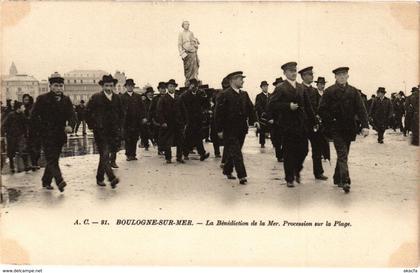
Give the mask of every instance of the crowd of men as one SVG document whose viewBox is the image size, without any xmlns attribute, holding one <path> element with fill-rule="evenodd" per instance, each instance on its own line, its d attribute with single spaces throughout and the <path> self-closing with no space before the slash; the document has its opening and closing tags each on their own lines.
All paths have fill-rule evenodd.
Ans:
<svg viewBox="0 0 420 273">
<path fill-rule="evenodd" d="M 93 94 L 85 106 L 84 100 L 74 107 L 68 96 L 64 95 L 64 78 L 56 72 L 49 79 L 50 92 L 38 96 L 35 102 L 31 96 L 24 94 L 22 101 L 8 102 L 6 107 L 2 107 L 2 152 L 6 149 L 11 172 L 15 172 L 14 159 L 17 153 L 21 156 L 26 171 L 40 169 L 39 161 L 42 148 L 47 162 L 42 179 L 42 186 L 51 191 L 53 179 L 61 193 L 66 186 L 59 167 L 59 156 L 69 134 L 76 134 L 82 124 L 82 134 L 86 135 L 86 125 L 93 133 L 99 156 L 96 180 L 98 186 L 105 187 L 105 175 L 113 189 L 120 182 L 113 169 L 118 168 L 116 161 L 117 153 L 123 142 L 127 161 L 137 161 L 137 143 L 146 150 L 152 145 L 157 146 L 158 155 L 164 156 L 167 165 L 172 163 L 172 147 L 176 147 L 176 163 L 185 164 L 195 149 L 201 161 L 205 161 L 211 154 L 204 149 L 203 141 L 212 141 L 215 158 L 221 158 L 222 173 L 229 179 L 237 179 L 233 174 L 234 169 L 240 184 L 247 184 L 247 174 L 241 150 L 250 125 L 256 126 L 261 148 L 265 148 L 266 138 L 270 137 L 278 161 L 283 163 L 287 187 L 294 187 L 295 183 L 301 183 L 301 171 L 308 152 L 308 141 L 311 146 L 314 178 L 318 180 L 326 180 L 321 159 L 330 159 L 329 141 L 333 141 L 337 154 L 337 162 L 333 179 L 334 183 L 348 193 L 350 189 L 351 181 L 348 169 L 348 156 L 351 144 L 359 133 L 366 137 L 369 133 L 369 122 L 378 133 L 378 143 L 384 143 L 384 131 L 389 128 L 398 129 L 405 135 L 412 131 L 412 144 L 418 145 L 419 106 L 418 87 L 413 87 L 411 96 L 405 97 L 403 92 L 393 93 L 390 100 L 385 95 L 385 88 L 379 87 L 375 96 L 368 100 L 360 90 L 348 84 L 349 67 L 340 67 L 333 70 L 336 82 L 327 88 L 325 78 L 321 77 L 314 81 L 313 67 L 307 67 L 297 71 L 297 62 L 289 62 L 281 66 L 286 80 L 279 76 L 274 82 L 275 89 L 272 93 L 268 92 L 268 81 L 261 81 L 261 92 L 256 97 L 254 106 L 247 92 L 242 90 L 245 76 L 242 71 L 233 72 L 223 78 L 220 89 L 210 88 L 196 79 L 188 80 L 187 86 L 177 89 L 178 85 L 174 79 L 157 84 L 158 95 L 154 94 L 153 87 L 147 87 L 144 94 L 134 93 L 135 81 L 127 78 L 125 85 L 126 93 L 115 94 L 117 79 L 105 74 L 99 83 L 103 91 Z M 299 73 L 303 83 L 296 82 Z M 2 156 L 2 168 L 5 163 Z M 220 147 L 224 146 L 222 154 Z M 316 88 L 312 86 L 315 81 Z M 7 142 L 5 146 L 4 135 Z"/>
</svg>

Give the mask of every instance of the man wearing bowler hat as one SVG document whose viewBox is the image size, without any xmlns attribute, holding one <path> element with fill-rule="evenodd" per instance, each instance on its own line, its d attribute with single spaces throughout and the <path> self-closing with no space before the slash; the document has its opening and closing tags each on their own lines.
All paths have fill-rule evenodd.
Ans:
<svg viewBox="0 0 420 273">
<path fill-rule="evenodd" d="M 119 179 L 115 176 L 110 163 L 110 154 L 117 151 L 122 132 L 122 126 L 124 118 L 124 113 L 120 95 L 114 93 L 115 86 L 118 80 L 113 78 L 112 75 L 104 75 L 102 79 L 98 82 L 102 87 L 103 91 L 93 94 L 87 105 L 87 122 L 90 129 L 93 130 L 95 143 L 97 146 L 100 157 L 96 177 L 97 185 L 103 187 L 107 185 L 104 182 L 105 173 L 113 189 L 119 182 Z"/>
<path fill-rule="evenodd" d="M 322 163 L 322 152 L 323 136 L 319 128 L 318 124 L 311 128 L 308 135 L 311 145 L 311 149 L 313 165 L 313 172 L 315 179 L 320 180 L 327 180 L 328 178 L 324 174 Z M 312 108 L 318 120 L 319 120 L 318 109 L 321 96 L 317 90 L 312 86 L 313 78 L 313 67 L 311 66 L 300 70 L 299 73 L 302 79 L 302 84 L 303 88 L 308 95 L 311 103 Z"/>
<path fill-rule="evenodd" d="M 255 110 L 247 92 L 241 90 L 245 77 L 242 71 L 238 71 L 229 74 L 227 77 L 231 86 L 221 93 L 217 98 L 215 113 L 215 123 L 219 138 L 223 138 L 225 147 L 224 149 L 225 163 L 223 167 L 223 174 L 227 176 L 228 179 L 237 179 L 232 174 L 234 168 L 235 168 L 240 184 L 245 185 L 247 182 L 247 175 L 241 150 L 247 133 L 248 133 L 248 122 L 251 124 L 255 123 L 256 127 L 259 127 L 256 117 Z"/>
<path fill-rule="evenodd" d="M 330 146 L 329 141 L 325 135 L 324 133 L 324 129 L 325 129 L 322 123 L 322 120 L 320 120 L 320 126 L 319 130 L 321 131 L 322 137 L 321 141 L 322 151 L 322 156 L 324 160 L 330 160 L 331 156 L 330 155 Z M 327 83 L 324 77 L 317 77 L 319 78 L 315 81 L 316 85 L 316 90 L 319 96 L 319 100 L 316 111 L 314 108 L 314 110 L 317 114 L 319 119 L 320 119 L 319 112 L 319 107 L 320 101 L 324 93 L 326 83 Z"/>
<path fill-rule="evenodd" d="M 319 114 L 326 129 L 327 135 L 333 139 L 334 144 L 337 154 L 337 161 L 334 176 L 334 184 L 342 188 L 347 194 L 350 190 L 351 179 L 349 175 L 348 162 L 348 157 L 350 149 L 350 143 L 355 140 L 358 129 L 356 125 L 356 116 L 358 117 L 362 128 L 361 134 L 366 137 L 369 133 L 368 120 L 368 115 L 358 89 L 348 84 L 348 76 L 349 67 L 340 67 L 332 71 L 335 75 L 336 83 L 326 89 L 322 97 L 319 108 Z"/>
<path fill-rule="evenodd" d="M 261 127 L 260 129 L 256 129 L 259 131 L 259 144 L 261 145 L 261 149 L 265 147 L 265 140 L 266 136 L 264 135 L 268 132 L 268 128 L 262 125 L 261 119 L 265 117 L 262 116 L 265 115 L 267 103 L 270 96 L 268 92 L 268 85 L 267 81 L 262 81 L 260 84 L 261 92 L 256 96 L 255 103 L 255 108 L 257 117 Z"/>
<path fill-rule="evenodd" d="M 209 157 L 209 153 L 204 149 L 203 140 L 203 133 L 202 128 L 204 117 L 203 111 L 203 107 L 205 99 L 200 93 L 198 87 L 198 83 L 196 79 L 191 79 L 189 82 L 189 89 L 180 96 L 180 99 L 184 106 L 186 110 L 187 122 L 186 126 L 185 135 L 185 146 L 183 151 L 184 155 L 184 159 L 189 159 L 188 156 L 193 147 L 196 147 L 197 151 L 200 156 L 200 160 L 203 161 Z"/>
<path fill-rule="evenodd" d="M 277 87 L 268 103 L 268 110 L 271 116 L 277 116 L 278 123 L 283 140 L 285 179 L 288 187 L 294 187 L 294 182 L 301 183 L 301 177 L 300 173 L 303 168 L 303 163 L 308 152 L 308 134 L 316 123 L 315 116 L 310 101 L 309 96 L 302 85 L 296 82 L 297 72 L 297 62 L 288 62 L 281 66 L 287 79 L 281 85 Z"/>
<path fill-rule="evenodd" d="M 140 131 L 143 126 L 147 122 L 145 109 L 141 95 L 134 92 L 134 88 L 135 84 L 133 79 L 127 79 L 125 83 L 126 92 L 121 95 L 121 100 L 124 114 L 123 129 L 125 144 L 125 152 L 127 161 L 137 160 L 136 155 L 137 142 L 139 138 Z"/>
<path fill-rule="evenodd" d="M 159 135 L 161 124 L 158 122 L 157 117 L 157 105 L 161 97 L 163 97 L 167 92 L 167 86 L 165 82 L 159 82 L 157 88 L 159 93 L 155 96 L 154 96 L 150 105 L 149 112 L 149 119 L 151 122 L 153 129 L 153 137 L 158 146 L 158 155 L 163 155 L 163 149 L 159 144 Z"/>
<path fill-rule="evenodd" d="M 390 100 L 385 95 L 386 91 L 384 87 L 379 87 L 377 91 L 377 96 L 373 102 L 369 111 L 369 116 L 372 120 L 378 133 L 378 143 L 383 144 L 384 137 L 384 133 L 391 121 L 393 114 L 392 104 Z"/>
<path fill-rule="evenodd" d="M 68 96 L 63 95 L 64 85 L 64 78 L 56 72 L 48 78 L 49 84 L 50 92 L 38 96 L 31 113 L 31 121 L 38 125 L 34 126 L 39 129 L 39 133 L 41 138 L 41 143 L 46 159 L 46 165 L 42 179 L 42 183 L 43 187 L 49 190 L 54 189 L 51 185 L 53 177 L 59 189 L 62 193 L 66 184 L 62 176 L 59 164 L 59 159 L 62 148 L 67 139 L 67 133 L 72 132 L 72 127 L 65 124 L 74 124 L 75 116 L 72 103 Z"/>
<path fill-rule="evenodd" d="M 141 145 L 144 147 L 145 151 L 148 151 L 149 145 L 149 141 L 150 139 L 154 145 L 155 143 L 153 138 L 152 125 L 150 117 L 150 106 L 152 102 L 154 93 L 153 87 L 149 86 L 150 87 L 147 87 L 145 92 L 144 95 L 145 97 L 143 101 L 147 122 L 141 128 Z"/>
<path fill-rule="evenodd" d="M 172 79 L 167 82 L 168 93 L 164 94 L 159 100 L 157 106 L 156 115 L 157 121 L 160 125 L 159 136 L 159 145 L 164 152 L 166 161 L 168 164 L 172 163 L 172 156 L 171 147 L 176 146 L 176 160 L 180 163 L 185 163 L 182 157 L 182 153 L 184 145 L 184 141 L 186 114 L 185 108 L 179 97 L 175 95 L 177 83 Z"/>
</svg>

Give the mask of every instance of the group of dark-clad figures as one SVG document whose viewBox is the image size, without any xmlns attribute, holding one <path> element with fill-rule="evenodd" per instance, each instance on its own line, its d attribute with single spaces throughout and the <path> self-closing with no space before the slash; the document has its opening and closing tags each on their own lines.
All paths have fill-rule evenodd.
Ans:
<svg viewBox="0 0 420 273">
<path fill-rule="evenodd" d="M 172 163 L 172 147 L 176 147 L 176 162 L 184 165 L 190 154 L 196 150 L 201 161 L 205 161 L 211 155 L 204 149 L 203 140 L 213 142 L 215 158 L 221 158 L 221 167 L 227 179 L 238 179 L 241 185 L 247 184 L 247 174 L 241 150 L 250 125 L 256 126 L 261 148 L 265 148 L 265 138 L 270 136 L 277 160 L 284 163 L 285 180 L 290 188 L 301 182 L 301 173 L 310 141 L 314 176 L 318 180 L 326 180 L 321 160 L 330 158 L 329 141 L 333 142 L 337 155 L 337 160 L 333 179 L 333 183 L 348 193 L 351 185 L 348 164 L 350 145 L 359 133 L 365 137 L 369 134 L 369 122 L 378 133 L 378 143 L 383 143 L 384 131 L 388 128 L 399 128 L 404 135 L 412 131 L 412 144 L 418 145 L 419 106 L 418 87 L 413 87 L 411 96 L 405 97 L 402 92 L 393 95 L 392 101 L 385 97 L 385 87 L 378 88 L 377 95 L 368 100 L 360 90 L 348 84 L 349 67 L 340 67 L 333 70 L 336 82 L 325 89 L 326 79 L 320 76 L 315 82 L 316 88 L 312 86 L 314 79 L 312 66 L 297 71 L 297 62 L 288 62 L 281 66 L 286 80 L 278 77 L 273 84 L 276 90 L 269 94 L 267 81 L 261 81 L 261 92 L 256 97 L 254 106 L 247 92 L 242 90 L 245 76 L 241 70 L 231 73 L 221 81 L 222 88 L 215 90 L 195 79 L 190 79 L 185 86 L 177 89 L 178 85 L 174 79 L 157 84 L 158 94 L 154 95 L 153 87 L 147 87 L 144 94 L 134 93 L 135 81 L 128 78 L 125 83 L 126 93 L 115 94 L 116 79 L 111 75 L 104 75 L 99 83 L 102 87 L 102 91 L 92 95 L 85 106 L 83 101 L 75 109 L 69 97 L 64 94 L 64 78 L 56 72 L 49 77 L 49 92 L 38 96 L 34 103 L 29 95 L 23 96 L 23 102 L 16 101 L 10 111 L 2 110 L 2 135 L 6 136 L 10 170 L 14 172 L 13 159 L 17 152 L 22 156 L 26 171 L 39 169 L 39 160 L 41 147 L 45 155 L 46 163 L 41 185 L 51 191 L 53 178 L 61 193 L 66 186 L 59 167 L 59 156 L 69 134 L 74 133 L 82 122 L 85 135 L 85 122 L 93 133 L 99 156 L 96 180 L 98 186 L 105 187 L 105 175 L 114 189 L 120 181 L 112 169 L 117 168 L 116 157 L 123 139 L 127 161 L 137 160 L 136 152 L 138 139 L 147 151 L 150 141 L 158 147 L 158 154 L 164 157 L 167 164 Z M 296 81 L 298 72 L 302 79 L 302 84 Z M 235 169 L 237 178 L 232 174 Z M 221 146 L 225 147 L 220 153 Z"/>
</svg>

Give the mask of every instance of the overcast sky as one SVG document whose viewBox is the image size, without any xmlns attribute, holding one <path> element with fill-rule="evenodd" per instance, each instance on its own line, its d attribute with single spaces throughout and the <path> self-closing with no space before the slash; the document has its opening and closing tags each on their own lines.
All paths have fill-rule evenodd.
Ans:
<svg viewBox="0 0 420 273">
<path fill-rule="evenodd" d="M 155 87 L 159 81 L 175 78 L 179 83 L 184 83 L 183 68 L 177 49 L 177 39 L 183 20 L 190 20 L 192 30 L 201 43 L 198 54 L 201 62 L 199 77 L 203 82 L 218 88 L 223 77 L 230 72 L 242 69 L 247 76 L 244 88 L 254 96 L 259 90 L 259 83 L 263 80 L 273 82 L 276 77 L 282 76 L 281 65 L 289 61 L 298 61 L 298 68 L 314 66 L 315 77 L 325 76 L 330 85 L 334 80 L 331 70 L 339 66 L 350 66 L 350 83 L 369 95 L 375 92 L 378 86 L 384 86 L 389 91 L 404 90 L 405 81 L 408 94 L 412 86 L 418 85 L 418 6 L 414 4 L 300 3 L 168 3 L 98 2 L 94 3 L 78 2 L 33 2 L 25 4 L 27 11 L 24 15 L 11 18 L 13 22 L 3 27 L 2 58 L 2 73 L 7 75 L 10 64 L 14 60 L 19 72 L 34 75 L 38 80 L 45 79 L 54 71 L 64 73 L 74 69 L 100 69 L 113 73 L 117 70 L 126 72 L 127 76 L 134 78 L 140 87 L 149 82 Z"/>
</svg>

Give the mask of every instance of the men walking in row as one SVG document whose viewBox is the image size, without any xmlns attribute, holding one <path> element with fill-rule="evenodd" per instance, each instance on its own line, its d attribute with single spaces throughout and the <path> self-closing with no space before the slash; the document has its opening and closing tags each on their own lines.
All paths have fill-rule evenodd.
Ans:
<svg viewBox="0 0 420 273">
<path fill-rule="evenodd" d="M 120 96 L 114 93 L 115 86 L 118 80 L 113 78 L 112 75 L 104 75 L 102 79 L 98 82 L 102 87 L 102 91 L 92 95 L 87 105 L 87 122 L 90 129 L 93 130 L 95 142 L 97 146 L 99 154 L 99 162 L 96 177 L 97 185 L 102 187 L 107 185 L 104 182 L 106 173 L 112 188 L 115 188 L 119 181 L 119 180 L 114 173 L 110 163 L 111 158 L 110 157 L 111 153 L 116 153 L 120 142 L 123 120 L 124 116 L 123 107 Z"/>
<path fill-rule="evenodd" d="M 350 150 L 350 143 L 355 140 L 357 132 L 355 121 L 356 115 L 359 119 L 362 127 L 362 134 L 365 138 L 369 134 L 368 119 L 367 113 L 361 97 L 357 89 L 347 83 L 349 67 L 340 67 L 333 70 L 336 79 L 336 83 L 326 89 L 322 98 L 319 109 L 319 114 L 326 128 L 327 133 L 333 140 L 337 155 L 337 162 L 334 175 L 334 184 L 342 188 L 347 194 L 350 190 L 351 181 L 348 166 L 348 157 Z"/>
<path fill-rule="evenodd" d="M 377 96 L 374 100 L 369 111 L 369 116 L 372 121 L 374 129 L 378 132 L 378 143 L 383 144 L 385 130 L 387 129 L 393 116 L 392 102 L 385 96 L 386 91 L 384 87 L 379 87 L 377 91 Z"/>
<path fill-rule="evenodd" d="M 315 127 L 309 128 L 309 138 L 311 145 L 311 149 L 313 165 L 313 173 L 316 179 L 321 180 L 327 180 L 328 178 L 323 174 L 324 172 L 322 164 L 322 149 L 324 142 L 324 137 L 319 129 L 318 123 Z M 314 112 L 319 120 L 318 109 L 321 96 L 317 90 L 311 85 L 313 81 L 313 67 L 311 66 L 298 71 L 301 77 L 303 82 L 302 83 L 304 91 L 308 94 L 310 100 L 311 106 Z"/>
<path fill-rule="evenodd" d="M 134 92 L 134 88 L 135 84 L 133 79 L 127 79 L 125 83 L 126 92 L 121 95 L 121 99 L 124 115 L 123 128 L 123 132 L 125 143 L 125 153 L 127 161 L 137 160 L 136 154 L 137 144 L 142 126 L 147 122 L 145 109 L 142 98 L 140 94 Z"/>
<path fill-rule="evenodd" d="M 59 189 L 62 193 L 66 184 L 62 176 L 59 164 L 59 159 L 62 148 L 67 139 L 67 133 L 72 132 L 72 128 L 66 124 L 74 124 L 75 115 L 71 101 L 68 97 L 63 94 L 64 84 L 64 78 L 56 72 L 49 77 L 49 84 L 50 92 L 38 96 L 31 113 L 31 121 L 37 123 L 37 127 L 41 135 L 42 146 L 46 160 L 46 165 L 42 179 L 42 183 L 43 187 L 49 190 L 54 189 L 51 185 L 53 177 Z"/>
<path fill-rule="evenodd" d="M 242 71 L 238 71 L 232 73 L 227 76 L 230 82 L 230 87 L 221 93 L 217 99 L 215 113 L 216 129 L 219 137 L 223 139 L 225 147 L 224 148 L 225 163 L 223 167 L 223 174 L 227 176 L 228 179 L 237 179 L 232 174 L 234 168 L 235 168 L 240 184 L 245 185 L 247 182 L 247 173 L 245 167 L 241 150 L 247 133 L 248 133 L 248 123 L 257 125 L 255 111 L 252 103 L 247 93 L 241 89 L 243 86 L 245 76 L 244 76 Z"/>
<path fill-rule="evenodd" d="M 310 130 L 315 124 L 315 117 L 308 94 L 302 85 L 296 82 L 297 72 L 297 62 L 290 62 L 281 66 L 286 77 L 285 81 L 277 87 L 268 103 L 269 116 L 273 117 L 277 115 L 280 132 L 283 138 L 284 162 L 285 177 L 288 187 L 294 187 L 294 182 L 301 183 L 301 178 L 300 173 L 303 168 L 303 163 L 308 152 L 308 134 Z"/>
</svg>

